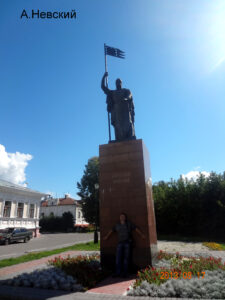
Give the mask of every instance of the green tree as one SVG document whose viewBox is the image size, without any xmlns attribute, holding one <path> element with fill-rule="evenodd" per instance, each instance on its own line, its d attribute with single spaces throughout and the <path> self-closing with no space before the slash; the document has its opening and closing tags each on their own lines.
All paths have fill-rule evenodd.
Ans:
<svg viewBox="0 0 225 300">
<path fill-rule="evenodd" d="M 223 238 L 225 233 L 225 172 L 222 174 L 217 174 L 211 171 L 210 176 L 207 177 L 202 174 L 195 180 L 191 179 L 189 180 L 181 177 L 177 180 L 172 180 L 168 182 L 161 181 L 153 185 L 153 196 L 155 204 L 155 208 L 157 228 L 158 234 L 178 234 L 191 237 L 196 236 L 207 238 Z"/>
<path fill-rule="evenodd" d="M 85 166 L 84 174 L 83 175 L 80 182 L 77 182 L 77 187 L 79 190 L 78 194 L 81 198 L 82 209 L 85 220 L 89 223 L 94 224 L 99 227 L 99 192 L 97 187 L 96 184 L 99 184 L 99 158 L 97 157 L 93 157 L 88 160 L 88 162 Z"/>
</svg>

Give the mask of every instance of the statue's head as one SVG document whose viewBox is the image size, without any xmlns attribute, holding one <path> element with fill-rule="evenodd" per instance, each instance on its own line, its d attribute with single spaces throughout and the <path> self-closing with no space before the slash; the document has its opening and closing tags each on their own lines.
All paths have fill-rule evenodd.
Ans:
<svg viewBox="0 0 225 300">
<path fill-rule="evenodd" d="M 118 78 L 116 81 L 116 87 L 117 89 L 121 89 L 122 87 L 122 80 Z"/>
</svg>

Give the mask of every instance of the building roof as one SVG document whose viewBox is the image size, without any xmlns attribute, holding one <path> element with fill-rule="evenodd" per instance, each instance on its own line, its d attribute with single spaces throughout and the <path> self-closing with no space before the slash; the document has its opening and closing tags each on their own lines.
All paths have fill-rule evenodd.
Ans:
<svg viewBox="0 0 225 300">
<path fill-rule="evenodd" d="M 56 199 L 50 198 L 45 200 L 41 202 L 41 207 L 53 206 L 51 204 L 52 201 L 57 200 L 54 205 L 62 206 L 63 205 L 76 205 L 80 206 L 81 205 L 80 201 L 74 199 L 70 197 L 66 196 L 67 197 L 57 199 L 56 197 Z"/>
<path fill-rule="evenodd" d="M 76 204 L 76 200 L 72 198 L 68 197 L 64 198 L 59 198 L 59 202 L 58 205 L 75 205 Z"/>
<path fill-rule="evenodd" d="M 41 202 L 41 206 L 43 207 L 47 207 L 48 206 L 48 202 L 45 200 Z"/>
<path fill-rule="evenodd" d="M 0 179 L 0 188 L 3 187 L 14 189 L 27 192 L 30 192 L 42 195 L 43 195 L 44 197 L 45 193 L 42 193 L 38 191 L 33 190 L 23 186 L 16 184 L 10 182 L 2 179 Z"/>
</svg>

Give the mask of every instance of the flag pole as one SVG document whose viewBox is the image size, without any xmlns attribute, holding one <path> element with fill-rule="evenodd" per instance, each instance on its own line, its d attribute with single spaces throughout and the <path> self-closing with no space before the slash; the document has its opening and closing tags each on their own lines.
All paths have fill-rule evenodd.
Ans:
<svg viewBox="0 0 225 300">
<path fill-rule="evenodd" d="M 108 111 L 108 124 L 109 138 L 109 142 L 111 142 L 111 135 L 110 120 L 110 114 Z M 107 60 L 106 51 L 105 49 L 106 45 L 104 42 L 104 48 L 105 62 L 105 72 L 107 72 Z M 108 89 L 108 77 L 106 77 L 106 86 Z"/>
</svg>

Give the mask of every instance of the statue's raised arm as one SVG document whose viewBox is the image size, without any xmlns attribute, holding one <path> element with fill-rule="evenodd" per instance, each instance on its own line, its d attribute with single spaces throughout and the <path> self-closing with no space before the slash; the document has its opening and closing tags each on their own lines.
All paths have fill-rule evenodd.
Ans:
<svg viewBox="0 0 225 300">
<path fill-rule="evenodd" d="M 108 76 L 108 72 L 105 72 L 102 78 L 101 85 L 101 87 L 105 94 L 107 95 L 110 93 L 110 89 L 109 91 L 108 87 L 106 87 L 105 82 L 106 77 Z"/>
</svg>

